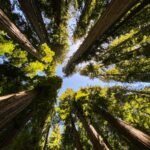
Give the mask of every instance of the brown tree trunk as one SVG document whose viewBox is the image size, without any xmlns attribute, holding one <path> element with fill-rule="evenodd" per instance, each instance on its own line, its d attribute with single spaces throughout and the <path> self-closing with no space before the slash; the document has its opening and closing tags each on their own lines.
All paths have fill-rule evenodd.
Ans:
<svg viewBox="0 0 150 150">
<path fill-rule="evenodd" d="M 72 116 L 71 114 L 70 118 L 73 131 L 73 137 L 75 145 L 75 146 L 77 149 L 78 150 L 83 150 L 82 144 L 81 144 L 80 140 L 79 136 L 80 138 L 78 131 L 76 129 L 73 117 Z"/>
<path fill-rule="evenodd" d="M 58 28 L 61 22 L 61 12 L 62 2 L 63 4 L 62 0 L 54 0 L 56 1 L 52 1 L 52 7 L 54 15 L 55 21 L 57 25 Z"/>
<path fill-rule="evenodd" d="M 0 99 L 0 129 L 1 129 L 7 124 L 11 121 L 22 111 L 30 104 L 35 97 L 37 93 L 36 91 L 23 91 L 18 93 L 5 96 L 1 96 Z"/>
<path fill-rule="evenodd" d="M 12 120 L 11 125 L 10 123 L 6 124 L 4 128 L 1 130 L 0 135 L 0 149 L 6 147 L 10 144 L 11 144 L 12 141 L 24 127 L 28 121 L 29 121 L 32 116 L 32 111 L 30 110 L 28 110 L 20 114 L 21 117 L 18 117 Z"/>
<path fill-rule="evenodd" d="M 12 21 L 8 18 L 4 12 L 0 9 L 0 29 L 4 30 L 12 39 L 16 40 L 16 42 L 18 42 L 23 49 L 30 53 L 35 57 L 38 59 L 40 59 L 40 55 L 37 51 L 32 45 L 30 42 L 22 32 L 21 34 L 21 32 Z"/>
<path fill-rule="evenodd" d="M 95 106 L 94 111 L 95 109 L 96 108 L 96 112 L 99 113 L 100 113 L 101 116 L 106 120 L 114 127 L 115 127 L 118 132 L 121 133 L 136 146 L 141 150 L 141 149 L 145 150 L 149 150 L 150 148 L 150 136 L 149 136 L 146 134 L 135 128 L 130 125 L 129 125 L 121 120 L 118 119 L 113 117 L 112 115 L 103 109 L 101 108 L 97 108 L 96 107 Z"/>
<path fill-rule="evenodd" d="M 75 109 L 78 117 L 82 123 L 84 128 L 85 129 L 90 140 L 93 146 L 94 150 L 109 150 L 109 149 L 105 143 L 104 142 L 102 138 L 97 132 L 93 126 L 93 125 L 88 122 L 85 117 L 81 108 L 82 107 L 79 107 L 76 103 L 75 107 L 76 105 Z"/>
<path fill-rule="evenodd" d="M 64 71 L 66 75 L 70 75 L 71 73 L 74 69 L 76 64 L 79 64 L 82 60 L 79 59 L 86 53 L 88 53 L 88 51 L 92 49 L 92 47 L 97 40 L 106 32 L 123 16 L 131 7 L 137 3 L 138 3 L 138 0 L 112 0 L 108 7 L 103 14 L 102 18 L 101 16 L 100 18 L 91 30 L 86 38 L 79 48 L 74 54 L 68 62 L 64 69 Z"/>
<path fill-rule="evenodd" d="M 47 128 L 45 138 L 43 149 L 44 150 L 48 149 L 47 148 L 47 143 L 48 145 L 47 141 L 48 143 L 49 131 L 51 126 L 49 125 Z"/>
<path fill-rule="evenodd" d="M 43 23 L 43 19 L 41 13 L 41 12 L 38 6 L 37 1 L 33 0 L 19 0 L 19 2 L 25 14 L 31 23 L 33 27 L 33 28 L 37 34 L 40 40 L 40 41 L 42 44 L 45 43 L 49 44 L 48 34 L 47 33 L 44 22 Z"/>
</svg>

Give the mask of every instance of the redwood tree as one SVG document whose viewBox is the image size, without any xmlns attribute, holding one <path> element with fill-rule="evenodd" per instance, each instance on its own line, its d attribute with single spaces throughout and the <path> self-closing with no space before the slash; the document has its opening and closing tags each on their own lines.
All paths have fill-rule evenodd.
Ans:
<svg viewBox="0 0 150 150">
<path fill-rule="evenodd" d="M 81 122 L 82 122 L 83 126 L 84 127 L 91 142 L 93 146 L 94 150 L 102 149 L 103 150 L 109 150 L 109 149 L 105 143 L 104 142 L 102 138 L 90 122 L 88 122 L 88 121 L 84 115 L 81 107 L 75 102 L 74 104 L 75 106 L 76 113 Z"/>
<path fill-rule="evenodd" d="M 95 106 L 94 109 L 97 113 L 98 113 L 114 127 L 115 127 L 118 132 L 123 134 L 128 140 L 132 141 L 132 143 L 136 146 L 138 147 L 136 148 L 142 149 L 144 148 L 146 150 L 150 149 L 150 136 L 149 136 L 141 131 L 126 123 L 125 122 L 114 117 L 108 112 L 105 109 L 99 108 Z"/>
<path fill-rule="evenodd" d="M 38 52 L 32 45 L 30 42 L 22 32 L 21 34 L 21 32 L 16 26 L 7 16 L 2 10 L 1 8 L 0 10 L 0 29 L 4 30 L 11 38 L 15 40 L 19 43 L 21 47 L 38 59 L 40 59 L 40 56 Z"/>
</svg>

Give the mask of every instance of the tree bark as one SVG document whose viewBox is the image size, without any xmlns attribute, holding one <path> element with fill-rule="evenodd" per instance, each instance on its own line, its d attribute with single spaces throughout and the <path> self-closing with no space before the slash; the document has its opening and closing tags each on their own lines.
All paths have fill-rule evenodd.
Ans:
<svg viewBox="0 0 150 150">
<path fill-rule="evenodd" d="M 123 121 L 113 117 L 112 115 L 105 110 L 101 108 L 95 107 L 94 109 L 96 113 L 100 113 L 101 116 L 106 120 L 120 133 L 121 133 L 136 146 L 137 146 L 137 148 L 141 150 L 141 149 L 144 150 L 149 150 L 150 148 L 150 136 L 149 136 L 141 131 L 135 128 L 130 125 L 129 125 Z"/>
<path fill-rule="evenodd" d="M 21 114 L 21 118 L 19 117 L 18 119 L 18 117 L 14 119 L 13 120 L 10 125 L 10 123 L 9 123 L 6 125 L 5 126 L 1 131 L 0 134 L 0 149 L 3 148 L 7 147 L 13 140 L 24 127 L 28 121 L 29 121 L 32 116 L 32 112 L 33 111 L 30 110 L 26 111 Z"/>
<path fill-rule="evenodd" d="M 37 34 L 40 40 L 41 44 L 45 43 L 49 44 L 48 34 L 47 33 L 44 22 L 43 21 L 43 20 L 40 9 L 39 8 L 37 2 L 34 1 L 36 0 L 19 0 L 19 2 L 27 18 L 31 23 L 33 27 L 33 28 Z"/>
<path fill-rule="evenodd" d="M 1 96 L 0 99 L 0 129 L 1 129 L 7 124 L 10 122 L 22 111 L 30 104 L 37 94 L 37 92 L 35 91 L 23 91 L 18 93 L 5 96 Z"/>
<path fill-rule="evenodd" d="M 32 45 L 25 35 L 22 33 L 21 32 L 12 21 L 8 18 L 4 12 L 0 9 L 0 29 L 4 30 L 12 39 L 16 40 L 16 42 L 18 42 L 23 49 L 24 49 L 38 59 L 40 59 L 40 54 L 38 52 Z"/>
<path fill-rule="evenodd" d="M 137 3 L 138 3 L 138 0 L 121 0 L 123 1 L 117 0 L 112 0 L 105 12 L 104 12 L 102 17 L 100 17 L 100 18 L 91 30 L 86 38 L 79 48 L 74 54 L 68 62 L 64 69 L 64 71 L 67 76 L 71 74 L 73 71 L 76 65 L 80 63 L 83 60 L 79 59 L 88 51 L 92 49 L 92 47 L 97 40 L 111 27 L 128 11 L 131 7 Z"/>
<path fill-rule="evenodd" d="M 63 4 L 62 0 L 54 0 L 56 1 L 52 1 L 52 7 L 54 15 L 55 21 L 57 25 L 58 28 L 61 22 L 61 12 L 62 2 Z"/>
<path fill-rule="evenodd" d="M 85 117 L 81 108 L 81 107 L 78 106 L 80 105 L 75 104 L 76 108 L 75 106 L 76 113 L 78 117 L 82 123 L 84 128 L 85 129 L 90 140 L 93 146 L 94 150 L 109 150 L 109 149 L 105 143 L 104 142 L 102 138 L 97 132 L 93 126 L 93 125 L 88 122 Z"/>
<path fill-rule="evenodd" d="M 81 144 L 80 140 L 79 136 L 80 138 L 78 131 L 76 129 L 73 117 L 72 116 L 71 114 L 70 118 L 73 131 L 73 137 L 75 145 L 75 146 L 77 149 L 78 150 L 83 150 L 82 144 Z"/>
</svg>

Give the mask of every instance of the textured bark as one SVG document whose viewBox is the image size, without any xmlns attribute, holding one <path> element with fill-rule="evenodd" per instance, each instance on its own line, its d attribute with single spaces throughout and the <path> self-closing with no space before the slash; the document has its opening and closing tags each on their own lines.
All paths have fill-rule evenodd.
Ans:
<svg viewBox="0 0 150 150">
<path fill-rule="evenodd" d="M 62 0 L 54 0 L 56 1 L 51 1 L 52 3 L 52 7 L 54 15 L 55 21 L 58 27 L 59 27 L 59 26 L 61 22 L 61 12 Z"/>
<path fill-rule="evenodd" d="M 103 109 L 101 108 L 96 108 L 95 106 L 94 111 L 95 109 L 98 114 L 99 112 L 101 116 L 106 120 L 114 127 L 116 128 L 116 130 L 124 136 L 136 146 L 137 146 L 137 149 L 148 150 L 150 149 L 150 136 L 149 136 L 141 131 L 122 121 L 113 117 L 112 115 Z"/>
<path fill-rule="evenodd" d="M 105 143 L 104 142 L 102 138 L 97 132 L 93 126 L 93 125 L 88 122 L 85 117 L 80 107 L 76 104 L 75 106 L 77 107 L 75 109 L 78 117 L 82 123 L 85 130 L 86 131 L 89 138 L 93 146 L 94 150 L 109 150 L 109 149 Z"/>
<path fill-rule="evenodd" d="M 16 42 L 18 42 L 22 48 L 31 54 L 38 59 L 40 59 L 40 55 L 37 51 L 32 45 L 25 35 L 22 33 L 21 32 L 12 21 L 8 18 L 4 12 L 0 9 L 0 29 L 4 30 L 12 39 L 16 40 Z"/>
<path fill-rule="evenodd" d="M 91 49 L 94 44 L 109 28 L 126 13 L 134 4 L 138 3 L 138 0 L 121 0 L 123 1 L 117 0 L 112 0 L 112 1 L 109 6 L 103 14 L 102 18 L 101 16 L 100 18 L 91 30 L 86 38 L 77 51 L 78 52 L 75 52 L 73 56 L 68 62 L 64 69 L 64 71 L 66 75 L 70 75 L 74 69 L 75 65 L 76 65 L 80 62 L 79 60 L 85 53 L 86 52 Z"/>
<path fill-rule="evenodd" d="M 49 135 L 50 127 L 51 127 L 50 124 L 47 128 L 45 138 L 43 149 L 43 150 L 47 150 L 47 146 L 48 142 L 47 144 Z"/>
<path fill-rule="evenodd" d="M 32 111 L 30 109 L 29 111 L 23 112 L 24 113 L 20 115 L 23 117 L 19 118 L 18 117 L 12 120 L 10 125 L 10 123 L 9 123 L 1 130 L 0 135 L 0 149 L 8 146 L 18 134 L 24 127 L 26 124 L 30 119 L 32 115 Z"/>
<path fill-rule="evenodd" d="M 48 34 L 47 33 L 44 22 L 43 23 L 43 19 L 41 13 L 41 12 L 36 1 L 37 0 L 19 0 L 19 2 L 26 16 L 29 20 L 31 23 L 33 27 L 33 28 L 37 34 L 40 40 L 41 44 L 45 43 L 49 44 Z"/>
<path fill-rule="evenodd" d="M 82 144 L 81 144 L 80 140 L 79 136 L 80 138 L 78 131 L 76 129 L 73 117 L 71 115 L 70 117 L 71 123 L 73 131 L 73 137 L 75 145 L 75 146 L 77 149 L 78 150 L 83 150 Z"/>
<path fill-rule="evenodd" d="M 0 129 L 2 129 L 7 124 L 12 121 L 15 117 L 29 105 L 35 97 L 37 93 L 35 92 L 37 91 L 24 91 L 22 92 L 21 92 L 14 94 L 9 95 L 0 97 Z"/>
</svg>

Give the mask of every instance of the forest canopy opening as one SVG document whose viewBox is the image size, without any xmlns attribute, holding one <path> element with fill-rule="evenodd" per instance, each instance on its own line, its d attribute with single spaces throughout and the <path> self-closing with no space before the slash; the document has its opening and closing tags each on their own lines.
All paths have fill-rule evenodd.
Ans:
<svg viewBox="0 0 150 150">
<path fill-rule="evenodd" d="M 92 150 L 150 150 L 150 101 L 150 30 L 150 2 L 146 0 L 50 0 L 0 0 L 0 150 Z M 77 43 L 81 43 L 78 48 Z"/>
</svg>

